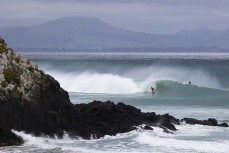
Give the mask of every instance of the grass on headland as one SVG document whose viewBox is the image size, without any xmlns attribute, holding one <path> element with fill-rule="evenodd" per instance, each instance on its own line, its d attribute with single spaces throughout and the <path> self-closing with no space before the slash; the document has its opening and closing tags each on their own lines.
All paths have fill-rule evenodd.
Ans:
<svg viewBox="0 0 229 153">
<path fill-rule="evenodd" d="M 7 48 L 7 44 L 5 43 L 4 38 L 3 40 L 0 36 L 0 54 L 5 52 Z"/>
</svg>

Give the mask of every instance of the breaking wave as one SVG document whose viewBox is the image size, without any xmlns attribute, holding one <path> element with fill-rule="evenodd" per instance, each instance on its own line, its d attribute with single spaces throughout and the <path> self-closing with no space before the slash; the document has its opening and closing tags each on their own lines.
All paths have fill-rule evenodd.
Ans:
<svg viewBox="0 0 229 153">
<path fill-rule="evenodd" d="M 56 70 L 45 70 L 48 72 L 58 80 L 63 88 L 69 92 L 92 93 L 120 94 L 141 93 L 150 92 L 150 87 L 154 87 L 156 94 L 174 94 L 178 93 L 183 94 L 208 93 L 212 91 L 217 91 L 221 89 L 217 79 L 213 77 L 206 71 L 198 69 L 196 70 L 176 68 L 166 67 L 167 68 L 153 67 L 136 68 L 125 72 L 120 73 L 108 72 L 110 73 L 92 71 L 88 70 L 83 72 L 77 71 L 63 72 Z M 189 81 L 193 82 L 190 86 Z"/>
</svg>

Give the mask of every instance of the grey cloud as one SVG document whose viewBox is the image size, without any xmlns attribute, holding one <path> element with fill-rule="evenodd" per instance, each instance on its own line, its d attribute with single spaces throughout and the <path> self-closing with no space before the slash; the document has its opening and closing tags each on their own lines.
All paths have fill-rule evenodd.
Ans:
<svg viewBox="0 0 229 153">
<path fill-rule="evenodd" d="M 227 8 L 229 3 L 229 1 L 227 0 L 34 0 L 37 1 L 39 3 L 53 3 L 57 2 L 72 3 L 94 3 L 92 4 L 104 3 L 123 4 L 127 4 L 134 3 L 150 5 L 159 5 L 178 6 L 191 6 L 210 7 L 223 7 Z"/>
</svg>

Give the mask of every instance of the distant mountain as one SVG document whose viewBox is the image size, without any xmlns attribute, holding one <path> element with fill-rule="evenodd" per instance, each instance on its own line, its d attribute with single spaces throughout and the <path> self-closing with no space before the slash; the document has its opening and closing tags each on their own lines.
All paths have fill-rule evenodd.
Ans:
<svg viewBox="0 0 229 153">
<path fill-rule="evenodd" d="M 131 50 L 131 48 L 140 49 L 142 48 L 150 50 L 156 49 L 157 50 L 162 50 L 170 48 L 173 50 L 190 50 L 190 48 L 195 48 L 201 50 L 204 48 L 213 48 L 217 50 L 229 50 L 229 30 L 215 30 L 207 28 L 202 28 L 195 30 L 188 30 L 182 31 L 172 34 L 150 34 L 125 30 L 114 27 L 99 19 L 86 17 L 65 17 L 56 20 L 47 22 L 40 25 L 25 27 L 7 27 L 0 29 L 0 36 L 4 38 L 8 43 L 8 44 L 14 48 L 25 50 L 38 50 L 57 51 L 66 50 L 71 51 L 78 50 L 116 50 L 120 49 L 125 50 Z"/>
</svg>

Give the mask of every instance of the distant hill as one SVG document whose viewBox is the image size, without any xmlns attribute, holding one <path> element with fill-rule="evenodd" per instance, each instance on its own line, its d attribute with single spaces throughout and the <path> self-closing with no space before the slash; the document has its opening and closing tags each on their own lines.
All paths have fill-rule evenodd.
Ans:
<svg viewBox="0 0 229 153">
<path fill-rule="evenodd" d="M 172 34 L 150 34 L 125 30 L 114 27 L 99 19 L 86 17 L 66 17 L 47 22 L 40 25 L 25 27 L 7 27 L 0 29 L 0 36 L 4 38 L 11 47 L 21 50 L 30 51 L 61 51 L 68 50 L 66 51 L 99 50 L 97 51 L 105 50 L 122 50 L 131 51 L 131 49 L 136 50 L 144 50 L 148 51 L 155 50 L 159 51 L 168 50 L 176 51 L 185 50 L 189 51 L 196 50 L 205 51 L 209 49 L 222 51 L 229 50 L 229 30 L 215 30 L 207 28 L 202 28 L 194 30 L 188 30 L 182 31 Z"/>
</svg>

